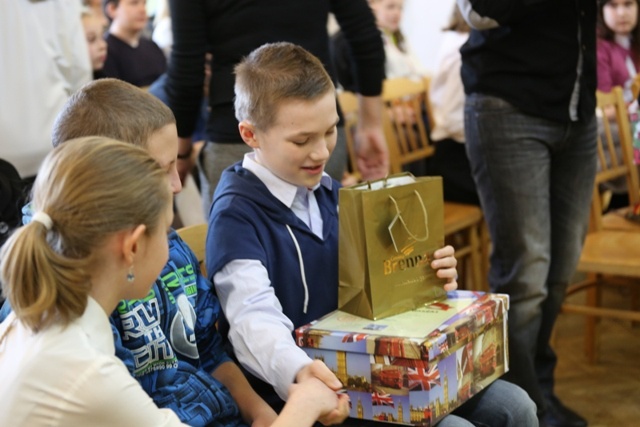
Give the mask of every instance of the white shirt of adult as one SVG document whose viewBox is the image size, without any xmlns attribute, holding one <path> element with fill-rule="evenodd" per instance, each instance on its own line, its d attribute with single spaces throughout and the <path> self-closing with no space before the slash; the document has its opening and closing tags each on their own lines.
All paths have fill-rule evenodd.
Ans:
<svg viewBox="0 0 640 427">
<path fill-rule="evenodd" d="M 51 134 L 54 120 L 71 94 L 92 78 L 92 71 L 80 13 L 81 2 L 77 0 L 45 0 L 41 1 L 27 0 L 2 0 L 0 4 L 0 26 L 2 33 L 0 40 L 0 157 L 12 163 L 23 177 L 35 175 L 41 162 L 51 149 Z"/>
<path fill-rule="evenodd" d="M 115 355 L 112 331 L 107 315 L 95 300 L 90 297 L 84 314 L 64 328 L 55 325 L 37 333 L 33 332 L 18 321 L 13 312 L 0 326 L 0 337 L 6 335 L 0 347 L 0 426 L 57 427 L 144 426 L 155 427 L 183 425 L 171 410 L 158 408 Z"/>
<path fill-rule="evenodd" d="M 285 314 L 271 284 L 267 270 L 260 261 L 244 259 L 231 261 L 215 274 L 213 279 L 220 302 L 230 326 L 229 337 L 239 362 L 249 371 L 266 382 L 273 385 L 276 392 L 283 400 L 287 399 L 289 386 L 295 381 L 295 377 L 300 369 L 312 362 L 308 355 L 295 343 L 292 334 L 295 327 Z M 292 210 L 317 235 L 322 238 L 322 220 L 317 201 L 313 192 L 300 192 L 298 187 L 284 181 L 276 176 L 269 170 L 255 161 L 255 153 L 249 153 L 244 156 L 242 166 L 256 175 L 265 185 L 271 194 Z M 320 185 L 331 185 L 331 178 L 324 172 Z M 301 195 L 308 195 L 308 203 L 298 203 Z"/>
<path fill-rule="evenodd" d="M 430 84 L 430 99 L 435 125 L 431 133 L 432 140 L 437 141 L 449 138 L 461 143 L 465 143 L 464 122 L 464 108 L 465 98 L 464 89 L 460 73 L 461 63 L 460 47 L 467 41 L 469 34 L 453 31 L 446 31 L 443 35 L 440 47 L 436 56 L 436 69 Z"/>
</svg>

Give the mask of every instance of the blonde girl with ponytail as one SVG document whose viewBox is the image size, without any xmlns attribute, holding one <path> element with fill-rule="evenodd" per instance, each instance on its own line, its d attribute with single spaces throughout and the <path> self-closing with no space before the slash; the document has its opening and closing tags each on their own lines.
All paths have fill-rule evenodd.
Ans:
<svg viewBox="0 0 640 427">
<path fill-rule="evenodd" d="M 38 174 L 33 191 L 34 216 L 31 222 L 17 230 L 4 245 L 0 254 L 0 278 L 3 293 L 15 310 L 0 326 L 0 425 L 57 426 L 109 426 L 118 425 L 159 426 L 182 425 L 172 411 L 158 409 L 114 353 L 114 343 L 108 316 L 122 299 L 144 298 L 167 259 L 167 231 L 173 219 L 170 187 L 166 172 L 142 148 L 103 137 L 88 137 L 65 142 L 47 156 Z"/>
</svg>

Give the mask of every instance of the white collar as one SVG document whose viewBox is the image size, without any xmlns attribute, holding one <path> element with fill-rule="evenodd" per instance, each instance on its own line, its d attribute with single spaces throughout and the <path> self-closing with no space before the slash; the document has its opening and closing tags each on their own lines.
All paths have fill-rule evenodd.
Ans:
<svg viewBox="0 0 640 427">
<path fill-rule="evenodd" d="M 285 181 L 278 177 L 266 167 L 258 163 L 255 159 L 255 153 L 246 153 L 243 159 L 242 167 L 254 173 L 263 183 L 274 197 L 276 198 L 286 206 L 290 208 L 297 194 L 304 187 L 299 187 Z M 330 190 L 332 189 L 332 178 L 324 171 L 320 181 L 312 190 L 314 191 L 321 186 L 321 185 Z"/>
</svg>

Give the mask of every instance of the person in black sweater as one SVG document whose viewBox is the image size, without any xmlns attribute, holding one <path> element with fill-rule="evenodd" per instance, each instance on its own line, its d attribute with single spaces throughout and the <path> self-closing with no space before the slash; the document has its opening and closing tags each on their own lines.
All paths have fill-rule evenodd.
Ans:
<svg viewBox="0 0 640 427">
<path fill-rule="evenodd" d="M 166 59 L 161 49 L 151 40 L 142 35 L 148 20 L 146 13 L 145 2 L 136 2 L 116 0 L 104 0 L 106 14 L 111 22 L 105 39 L 107 43 L 107 56 L 99 77 L 110 77 L 120 79 L 139 87 L 147 88 L 166 71 Z"/>
<path fill-rule="evenodd" d="M 207 128 L 208 141 L 199 157 L 204 209 L 208 214 L 210 200 L 222 170 L 227 166 L 239 160 L 248 149 L 240 138 L 233 108 L 234 67 L 245 56 L 264 43 L 286 41 L 298 44 L 318 57 L 333 77 L 334 73 L 330 62 L 327 19 L 330 12 L 334 13 L 351 46 L 357 67 L 360 92 L 360 116 L 357 143 L 360 170 L 364 178 L 384 177 L 388 171 L 388 153 L 382 130 L 382 108 L 380 100 L 385 58 L 380 34 L 366 0 L 323 0 L 311 2 L 292 0 L 273 2 L 254 0 L 230 0 L 185 2 L 177 0 L 170 0 L 174 42 L 168 73 L 167 90 L 170 106 L 176 116 L 181 143 L 179 168 L 184 175 L 190 168 L 191 135 L 199 113 L 204 73 L 204 58 L 207 51 L 212 54 L 209 100 L 210 113 Z M 328 173 L 340 181 L 346 166 L 346 144 L 343 131 L 340 127 L 338 146 L 327 169 Z"/>
<path fill-rule="evenodd" d="M 549 341 L 567 286 L 575 271 L 588 223 L 589 208 L 596 169 L 596 121 L 595 117 L 596 63 L 596 0 L 557 1 L 553 0 L 457 0 L 471 25 L 476 28 L 461 49 L 462 61 L 461 73 L 466 92 L 465 125 L 467 152 L 493 243 L 489 280 L 492 291 L 510 294 L 509 333 L 510 372 L 503 377 L 521 386 L 536 403 L 541 425 L 581 427 L 587 424 L 583 418 L 563 405 L 554 394 L 554 371 L 557 360 Z"/>
</svg>

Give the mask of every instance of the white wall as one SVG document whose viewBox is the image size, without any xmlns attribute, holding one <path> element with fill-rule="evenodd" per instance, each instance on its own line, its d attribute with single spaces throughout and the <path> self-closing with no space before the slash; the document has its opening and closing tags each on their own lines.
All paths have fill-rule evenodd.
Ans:
<svg viewBox="0 0 640 427">
<path fill-rule="evenodd" d="M 401 29 L 412 49 L 428 70 L 433 71 L 435 65 L 434 60 L 439 46 L 442 29 L 448 22 L 455 0 L 405 0 Z"/>
</svg>

